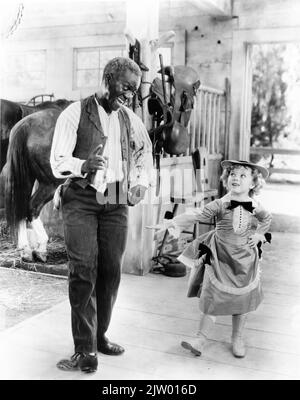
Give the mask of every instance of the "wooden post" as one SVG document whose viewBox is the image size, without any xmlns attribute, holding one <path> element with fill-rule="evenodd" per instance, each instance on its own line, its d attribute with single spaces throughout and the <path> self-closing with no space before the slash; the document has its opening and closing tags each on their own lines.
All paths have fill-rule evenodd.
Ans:
<svg viewBox="0 0 300 400">
<path fill-rule="evenodd" d="M 198 133 L 196 139 L 196 148 L 200 147 L 201 145 L 201 134 L 202 114 L 202 91 L 198 91 L 197 100 L 197 107 L 198 125 Z"/>
<path fill-rule="evenodd" d="M 209 155 L 211 152 L 211 134 L 212 116 L 212 93 L 208 93 L 208 121 L 207 138 L 207 148 Z"/>
<path fill-rule="evenodd" d="M 146 229 L 146 226 L 155 223 L 156 217 L 159 207 L 150 203 L 154 198 L 155 188 L 151 187 L 146 194 L 147 201 L 134 207 L 129 207 L 129 228 L 127 246 L 123 266 L 123 271 L 129 273 L 143 275 L 149 272 L 154 249 L 153 231 Z M 150 70 L 143 73 L 142 82 L 151 82 L 157 73 L 156 68 L 157 43 L 158 43 L 159 4 L 158 0 L 149 0 L 141 1 L 129 0 L 126 2 L 127 10 L 126 30 L 131 32 L 134 37 L 140 42 L 141 48 L 141 61 Z M 142 111 L 142 119 L 148 130 L 151 128 L 151 119 L 148 112 L 147 99 L 143 102 Z M 149 92 L 149 84 L 142 84 L 141 91 L 144 98 Z"/>
<path fill-rule="evenodd" d="M 221 129 L 220 125 L 221 101 L 221 95 L 218 95 L 217 104 L 217 117 L 216 134 L 216 153 L 219 154 L 220 150 L 220 134 L 221 136 L 220 127 Z"/>
<path fill-rule="evenodd" d="M 189 121 L 190 127 L 190 138 L 189 153 L 185 155 L 191 154 L 195 149 L 195 141 L 196 131 L 197 113 L 198 106 L 197 103 L 197 98 L 195 98 L 194 108 L 191 115 L 191 120 Z"/>
<path fill-rule="evenodd" d="M 230 115 L 230 108 L 231 94 L 231 90 L 230 83 L 228 78 L 226 78 L 225 81 L 225 114 L 224 129 L 225 139 L 224 143 L 225 151 L 224 157 L 225 159 L 229 158 L 230 154 L 229 153 L 229 143 Z"/>
</svg>

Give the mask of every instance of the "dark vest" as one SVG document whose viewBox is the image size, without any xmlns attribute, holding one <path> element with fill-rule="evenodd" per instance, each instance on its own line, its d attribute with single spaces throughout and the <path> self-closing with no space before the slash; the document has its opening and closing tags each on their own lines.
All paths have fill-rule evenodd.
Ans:
<svg viewBox="0 0 300 400">
<path fill-rule="evenodd" d="M 104 134 L 101 124 L 94 95 L 81 100 L 81 114 L 77 132 L 77 140 L 75 148 L 73 152 L 73 156 L 80 159 L 85 160 L 87 159 L 89 155 L 97 146 L 102 145 L 102 151 L 99 151 L 100 156 L 103 152 L 107 138 Z M 121 149 L 123 165 L 124 179 L 126 181 L 130 167 L 129 163 L 130 159 L 129 152 L 129 148 L 130 120 L 125 110 L 121 108 L 118 113 L 120 125 Z M 91 179 L 92 175 L 85 178 L 74 178 L 77 184 L 84 188 L 88 185 Z"/>
</svg>

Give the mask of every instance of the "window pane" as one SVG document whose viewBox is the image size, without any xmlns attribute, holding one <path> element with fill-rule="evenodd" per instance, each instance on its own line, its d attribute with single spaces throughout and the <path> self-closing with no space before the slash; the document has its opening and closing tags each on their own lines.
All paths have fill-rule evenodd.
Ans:
<svg viewBox="0 0 300 400">
<path fill-rule="evenodd" d="M 126 49 L 120 47 L 112 48 L 102 48 L 98 47 L 96 48 L 74 49 L 74 55 L 75 59 L 74 68 L 74 76 L 75 88 L 79 88 L 96 87 L 101 83 L 103 70 L 108 61 L 115 57 L 128 55 Z"/>
<path fill-rule="evenodd" d="M 13 86 L 18 88 L 35 89 L 44 89 L 46 80 L 46 51 L 43 50 L 39 51 L 33 51 L 25 52 L 17 54 L 10 54 L 8 57 L 8 61 L 4 73 L 6 81 L 8 86 Z"/>
<path fill-rule="evenodd" d="M 45 79 L 45 75 L 44 71 L 39 71 L 41 72 L 35 71 L 33 72 L 29 72 L 27 76 L 28 76 L 28 82 L 30 82 L 30 87 L 33 88 L 40 89 L 44 89 L 45 87 L 45 83 L 44 85 Z"/>
<path fill-rule="evenodd" d="M 101 49 L 100 52 L 100 64 L 101 68 L 105 68 L 104 67 L 107 63 L 107 62 L 116 57 L 124 56 L 123 55 L 124 51 L 121 49 Z"/>
<path fill-rule="evenodd" d="M 99 53 L 98 49 L 94 49 L 96 50 L 77 50 L 77 68 L 78 70 L 83 69 L 89 69 L 98 68 L 99 66 Z"/>
<path fill-rule="evenodd" d="M 94 87 L 99 86 L 99 79 L 98 77 L 99 73 L 97 69 L 93 69 L 95 70 L 83 70 L 77 71 L 76 87 L 79 88 L 90 87 Z"/>
<path fill-rule="evenodd" d="M 7 82 L 8 86 L 17 87 L 24 89 L 45 89 L 45 85 L 44 84 L 45 80 L 45 76 L 44 72 L 40 72 L 18 71 L 20 72 L 11 73 L 7 78 Z"/>
<path fill-rule="evenodd" d="M 120 49 L 121 48 L 117 49 L 101 49 L 100 52 L 100 80 L 102 80 L 103 70 L 107 63 L 112 59 L 116 57 L 125 56 L 126 56 L 126 50 Z"/>
</svg>

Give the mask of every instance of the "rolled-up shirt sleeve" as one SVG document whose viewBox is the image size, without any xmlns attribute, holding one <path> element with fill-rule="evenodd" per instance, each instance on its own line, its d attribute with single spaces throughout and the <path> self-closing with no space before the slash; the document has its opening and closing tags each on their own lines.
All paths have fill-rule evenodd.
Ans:
<svg viewBox="0 0 300 400">
<path fill-rule="evenodd" d="M 53 174 L 56 178 L 63 179 L 70 177 L 84 177 L 81 172 L 82 164 L 86 161 L 75 157 L 73 157 L 73 152 L 76 145 L 77 137 L 77 132 L 81 111 L 81 104 L 80 101 L 73 103 L 64 110 L 59 116 L 56 123 L 52 144 L 50 158 L 50 162 Z"/>
</svg>

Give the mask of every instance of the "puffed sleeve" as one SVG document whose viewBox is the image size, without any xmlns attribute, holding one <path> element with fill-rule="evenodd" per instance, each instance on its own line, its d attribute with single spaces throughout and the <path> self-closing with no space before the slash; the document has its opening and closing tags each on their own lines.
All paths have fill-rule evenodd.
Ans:
<svg viewBox="0 0 300 400">
<path fill-rule="evenodd" d="M 198 222 L 210 222 L 212 218 L 218 215 L 222 207 L 222 203 L 220 199 L 217 199 L 207 204 L 202 208 L 193 208 L 189 209 L 185 212 L 175 217 L 171 221 L 172 226 L 177 232 L 181 232 L 181 231 Z"/>
<path fill-rule="evenodd" d="M 255 217 L 257 218 L 258 222 L 257 233 L 264 235 L 267 233 L 270 227 L 272 219 L 272 215 L 266 209 L 265 210 L 261 204 L 258 204 L 257 208 L 255 208 Z"/>
</svg>

